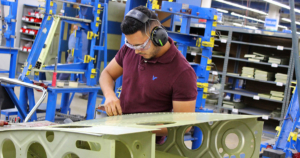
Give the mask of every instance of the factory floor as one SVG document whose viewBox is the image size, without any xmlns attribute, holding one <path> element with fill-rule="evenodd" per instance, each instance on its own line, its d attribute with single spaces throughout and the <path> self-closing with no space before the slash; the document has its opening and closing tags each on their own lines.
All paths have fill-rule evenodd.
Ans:
<svg viewBox="0 0 300 158">
<path fill-rule="evenodd" d="M 71 114 L 82 115 L 80 116 L 85 116 L 87 107 L 87 100 L 82 99 L 80 98 L 81 94 L 77 93 L 76 93 L 74 98 L 72 102 L 70 107 L 71 109 Z M 237 145 L 238 139 L 236 136 L 232 135 L 233 136 L 229 136 L 226 143 L 229 148 L 235 148 Z M 40 97 L 42 93 L 40 92 L 34 91 L 35 97 L 36 102 Z M 15 94 L 16 94 L 18 98 L 20 93 L 20 88 L 16 86 L 15 90 Z M 61 98 L 61 94 L 58 94 L 57 100 L 57 104 L 60 104 Z M 184 142 L 188 148 L 191 148 L 191 141 Z M 102 100 L 101 98 L 97 98 L 96 105 L 96 106 L 100 104 Z M 269 140 L 271 139 L 269 138 L 262 137 L 262 142 Z M 2 115 L 1 118 L 2 120 L 6 118 Z M 47 98 L 46 98 L 43 103 L 45 103 L 47 102 Z M 39 117 L 43 115 L 45 114 L 40 114 L 38 115 Z"/>
</svg>

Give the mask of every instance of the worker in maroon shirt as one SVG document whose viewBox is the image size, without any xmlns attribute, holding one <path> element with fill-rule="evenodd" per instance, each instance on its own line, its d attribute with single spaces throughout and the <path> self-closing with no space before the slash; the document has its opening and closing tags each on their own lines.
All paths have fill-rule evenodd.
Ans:
<svg viewBox="0 0 300 158">
<path fill-rule="evenodd" d="M 195 106 L 197 94 L 196 75 L 193 69 L 185 58 L 178 50 L 164 28 L 162 28 L 155 13 L 149 10 L 145 7 L 140 6 L 130 11 L 125 17 L 121 25 L 121 29 L 125 36 L 125 45 L 119 51 L 115 57 L 103 71 L 100 77 L 100 85 L 106 99 L 105 104 L 105 109 L 108 115 L 111 116 L 134 113 L 165 112 L 191 112 L 195 112 Z M 114 92 L 114 81 L 123 74 L 122 92 L 119 101 Z M 167 135 L 167 129 L 162 129 L 161 131 L 155 132 L 157 136 Z"/>
</svg>

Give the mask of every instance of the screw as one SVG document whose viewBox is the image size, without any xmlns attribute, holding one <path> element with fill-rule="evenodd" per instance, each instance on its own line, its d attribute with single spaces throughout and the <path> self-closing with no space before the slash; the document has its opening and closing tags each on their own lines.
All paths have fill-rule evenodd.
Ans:
<svg viewBox="0 0 300 158">
<path fill-rule="evenodd" d="M 168 9 L 171 11 L 174 9 L 170 8 Z"/>
<path fill-rule="evenodd" d="M 199 15 L 201 13 L 198 12 L 195 14 Z"/>
</svg>

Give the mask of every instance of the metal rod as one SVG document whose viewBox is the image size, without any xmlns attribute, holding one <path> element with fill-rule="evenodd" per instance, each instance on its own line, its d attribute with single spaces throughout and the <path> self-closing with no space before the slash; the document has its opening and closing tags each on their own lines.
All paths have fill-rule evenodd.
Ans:
<svg viewBox="0 0 300 158">
<path fill-rule="evenodd" d="M 81 3 L 71 2 L 63 0 L 53 0 L 54 2 L 58 2 L 71 4 L 76 5 L 88 7 L 94 7 L 91 5 L 83 4 Z"/>
<path fill-rule="evenodd" d="M 5 77 L 0 77 L 0 81 L 3 81 L 8 83 L 15 84 L 23 86 L 30 88 L 35 88 L 33 89 L 41 90 L 43 93 L 41 97 L 37 102 L 29 113 L 26 117 L 24 121 L 26 123 L 31 118 L 33 114 L 44 100 L 46 97 L 47 93 L 46 89 L 45 89 L 42 87 L 28 83 L 20 81 L 21 80 L 7 78 Z"/>
<path fill-rule="evenodd" d="M 289 0 L 290 8 L 291 25 L 292 29 L 292 49 L 295 66 L 296 79 L 297 81 L 296 88 L 297 86 L 298 100 L 300 97 L 300 87 L 299 89 L 300 81 L 300 65 L 299 61 L 298 40 L 296 26 L 295 10 L 294 0 Z M 299 104 L 298 112 L 300 112 L 300 101 Z"/>
<path fill-rule="evenodd" d="M 91 23 L 92 21 L 88 19 L 84 19 L 72 17 L 64 16 L 54 15 L 61 18 L 62 19 L 76 21 L 80 22 Z"/>
</svg>

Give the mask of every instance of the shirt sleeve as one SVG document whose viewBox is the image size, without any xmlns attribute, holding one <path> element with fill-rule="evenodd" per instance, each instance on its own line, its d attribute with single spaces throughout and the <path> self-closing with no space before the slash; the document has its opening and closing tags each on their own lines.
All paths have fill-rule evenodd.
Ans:
<svg viewBox="0 0 300 158">
<path fill-rule="evenodd" d="M 118 64 L 122 67 L 123 67 L 123 62 L 126 52 L 128 48 L 124 45 L 123 47 L 122 45 L 122 47 L 115 56 L 115 59 Z"/>
<path fill-rule="evenodd" d="M 175 101 L 189 101 L 196 100 L 197 96 L 197 78 L 195 73 L 193 69 L 191 67 L 190 69 L 183 71 L 178 77 L 175 81 L 173 85 L 173 91 L 172 100 Z"/>
</svg>

